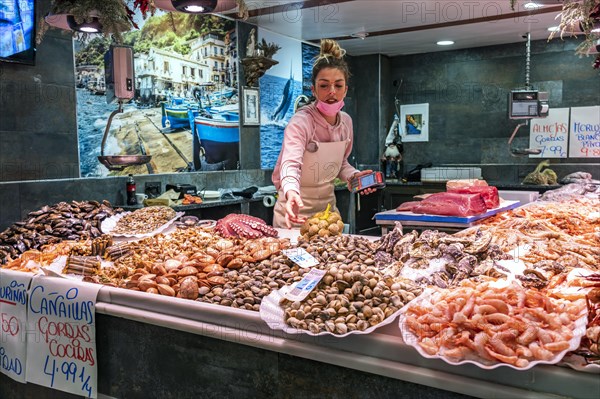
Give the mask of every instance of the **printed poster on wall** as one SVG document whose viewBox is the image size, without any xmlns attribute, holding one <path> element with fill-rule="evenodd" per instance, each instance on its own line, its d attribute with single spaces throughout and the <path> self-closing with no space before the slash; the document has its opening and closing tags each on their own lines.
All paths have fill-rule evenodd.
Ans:
<svg viewBox="0 0 600 399">
<path fill-rule="evenodd" d="M 534 149 L 539 149 L 541 154 L 531 154 L 529 158 L 567 158 L 569 118 L 569 108 L 550 108 L 547 118 L 535 118 L 530 120 L 530 139 L 529 148 Z"/>
<path fill-rule="evenodd" d="M 66 279 L 37 276 L 32 280 L 28 309 L 28 321 L 34 333 L 29 332 L 27 336 L 28 349 L 26 379 L 30 382 L 55 389 L 91 398 L 97 397 L 97 359 L 95 329 L 95 304 L 100 285 L 90 284 Z"/>
<path fill-rule="evenodd" d="M 27 293 L 33 275 L 28 273 L 18 272 L 2 269 L 0 269 L 0 372 L 20 383 L 26 383 L 27 342 L 26 340 L 27 332 Z"/>
<path fill-rule="evenodd" d="M 152 157 L 148 164 L 126 166 L 123 170 L 110 170 L 98 160 L 103 142 L 103 135 L 112 112 L 118 109 L 116 102 L 106 103 L 110 98 L 110 81 L 106 82 L 104 54 L 111 43 L 109 38 L 93 35 L 87 40 L 75 40 L 75 69 L 79 152 L 81 177 L 124 176 L 129 174 L 140 175 L 197 171 L 217 171 L 237 169 L 239 161 L 239 119 L 237 65 L 237 45 L 235 21 L 216 16 L 169 13 L 158 10 L 144 20 L 138 12 L 133 17 L 139 28 L 123 34 L 124 42 L 133 46 L 133 63 L 135 82 L 135 98 L 123 105 L 123 112 L 117 113 L 111 122 L 104 149 L 104 155 L 147 155 Z"/>
<path fill-rule="evenodd" d="M 600 157 L 600 106 L 591 106 L 589 107 L 577 107 L 571 108 L 570 127 L 569 157 L 574 158 L 596 158 Z"/>
<path fill-rule="evenodd" d="M 279 62 L 268 70 L 259 80 L 261 112 L 260 120 L 261 169 L 270 169 L 274 168 L 282 146 L 284 130 L 293 113 L 295 98 L 302 93 L 302 80 L 303 76 L 302 67 L 302 53 L 301 42 L 263 29 L 258 29 L 258 43 L 264 40 L 268 43 L 273 43 L 281 47 L 272 58 Z"/>
</svg>

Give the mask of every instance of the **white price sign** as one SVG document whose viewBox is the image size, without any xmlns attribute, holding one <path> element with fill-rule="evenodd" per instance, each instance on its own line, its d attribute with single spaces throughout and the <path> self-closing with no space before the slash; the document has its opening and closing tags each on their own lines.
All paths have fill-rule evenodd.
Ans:
<svg viewBox="0 0 600 399">
<path fill-rule="evenodd" d="M 32 278 L 32 274 L 0 269 L 0 371 L 17 382 L 26 383 L 26 375 L 27 345 L 25 340 L 27 321 L 27 293 Z"/>
<path fill-rule="evenodd" d="M 284 255 L 288 257 L 291 261 L 295 263 L 299 266 L 303 268 L 309 268 L 317 265 L 320 263 L 316 259 L 303 248 L 295 248 L 291 249 L 287 249 L 282 251 Z"/>
<path fill-rule="evenodd" d="M 530 158 L 567 158 L 568 142 L 569 116 L 569 108 L 550 108 L 547 118 L 536 118 L 531 120 L 530 127 L 530 141 L 529 148 L 541 150 L 539 155 L 530 155 Z"/>
<path fill-rule="evenodd" d="M 303 279 L 296 284 L 292 286 L 291 290 L 283 294 L 285 298 L 291 301 L 301 301 L 307 297 L 310 293 L 317 285 L 321 280 L 326 273 L 325 270 L 316 269 L 312 268 L 308 273 L 303 276 Z"/>
<path fill-rule="evenodd" d="M 95 330 L 95 305 L 97 294 L 101 286 L 72 280 L 37 276 L 32 280 L 28 308 L 28 321 L 34 328 L 35 334 L 28 334 L 27 339 L 28 347 L 26 381 L 59 390 L 92 398 L 97 397 L 97 360 Z"/>
</svg>

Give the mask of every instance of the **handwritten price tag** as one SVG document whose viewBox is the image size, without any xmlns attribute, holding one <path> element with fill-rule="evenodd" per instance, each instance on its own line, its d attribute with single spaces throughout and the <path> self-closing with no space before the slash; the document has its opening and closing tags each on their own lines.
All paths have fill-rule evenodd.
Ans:
<svg viewBox="0 0 600 399">
<path fill-rule="evenodd" d="M 568 131 L 569 125 L 569 108 L 551 108 L 548 117 L 544 118 L 535 118 L 531 120 L 530 127 L 530 141 L 529 148 L 542 150 L 539 155 L 530 155 L 531 158 L 567 158 Z"/>
<path fill-rule="evenodd" d="M 570 138 L 569 152 L 569 157 L 586 158 L 595 158 L 600 157 L 600 106 L 593 106 L 589 107 L 575 107 L 571 108 Z"/>
<path fill-rule="evenodd" d="M 296 248 L 292 249 L 288 249 L 282 251 L 284 255 L 288 257 L 291 261 L 295 263 L 299 266 L 303 268 L 309 268 L 317 265 L 320 263 L 316 259 L 302 248 Z"/>
<path fill-rule="evenodd" d="M 0 269 L 0 372 L 1 372 L 14 380 L 22 383 L 26 383 L 26 367 L 27 347 L 25 338 L 27 321 L 27 292 L 33 275 L 29 274 Z"/>
<path fill-rule="evenodd" d="M 287 299 L 291 301 L 301 301 L 308 296 L 310 292 L 314 289 L 321 280 L 326 273 L 326 271 L 312 268 L 308 273 L 304 275 L 303 279 L 294 286 L 293 285 L 291 290 L 283 295 Z"/>
<path fill-rule="evenodd" d="M 29 324 L 34 327 L 35 334 L 28 334 L 27 339 L 28 346 L 27 357 L 27 381 L 59 390 L 92 398 L 97 397 L 97 372 L 95 328 L 95 302 L 100 286 L 70 280 L 42 277 L 33 278 L 29 298 Z"/>
</svg>

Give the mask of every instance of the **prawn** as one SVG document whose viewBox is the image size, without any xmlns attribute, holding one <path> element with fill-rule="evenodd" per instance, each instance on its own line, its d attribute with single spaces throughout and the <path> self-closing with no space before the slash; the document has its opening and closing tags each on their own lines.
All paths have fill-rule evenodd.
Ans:
<svg viewBox="0 0 600 399">
<path fill-rule="evenodd" d="M 474 306 L 474 313 L 477 314 L 484 314 L 482 315 L 496 313 L 499 311 L 494 306 L 487 304 L 483 304 L 479 305 Z"/>
<path fill-rule="evenodd" d="M 555 342 L 549 343 L 544 345 L 544 348 L 550 351 L 555 352 L 560 352 L 569 349 L 570 345 L 569 342 L 565 341 L 561 341 L 559 342 Z"/>
<path fill-rule="evenodd" d="M 506 323 L 510 321 L 511 317 L 505 314 L 501 313 L 492 313 L 494 314 L 485 315 L 484 318 L 485 321 L 491 324 L 497 325 L 501 325 Z"/>
<path fill-rule="evenodd" d="M 458 347 L 450 349 L 445 349 L 443 353 L 443 356 L 455 359 L 461 360 L 467 358 L 469 354 L 473 353 L 470 349 L 464 346 L 460 346 L 462 347 Z"/>
<path fill-rule="evenodd" d="M 418 343 L 423 350 L 428 354 L 434 356 L 432 355 L 437 355 L 439 351 L 439 347 L 432 338 L 426 338 L 424 339 Z"/>
<path fill-rule="evenodd" d="M 519 359 L 518 357 L 513 355 L 509 356 L 498 353 L 493 350 L 490 346 L 491 345 L 487 345 L 486 344 L 485 349 L 489 356 L 490 356 L 505 363 L 512 364 L 516 364 Z"/>
<path fill-rule="evenodd" d="M 516 340 L 518 344 L 523 345 L 528 345 L 536 339 L 538 333 L 538 329 L 536 326 L 530 325 Z"/>
<path fill-rule="evenodd" d="M 533 355 L 533 357 L 539 360 L 548 361 L 554 357 L 554 354 L 550 351 L 542 347 L 538 344 L 538 343 L 534 342 L 529 345 L 529 349 L 530 349 Z"/>
<path fill-rule="evenodd" d="M 487 360 L 491 360 L 493 359 L 488 353 L 485 348 L 487 344 L 489 339 L 488 335 L 484 332 L 479 332 L 474 336 L 473 341 L 474 349 L 480 357 Z"/>
<path fill-rule="evenodd" d="M 499 353 L 505 356 L 514 356 L 515 354 L 514 350 L 512 349 L 504 343 L 504 339 L 514 339 L 516 336 L 513 330 L 507 331 L 495 334 L 489 339 L 489 345 L 493 348 L 495 352 Z"/>
<path fill-rule="evenodd" d="M 483 305 L 487 305 L 491 306 L 495 308 L 497 312 L 505 314 L 509 314 L 510 312 L 510 308 L 508 304 L 502 300 L 500 299 L 487 299 L 482 302 Z M 489 312 L 492 313 L 496 313 L 494 312 Z"/>
</svg>

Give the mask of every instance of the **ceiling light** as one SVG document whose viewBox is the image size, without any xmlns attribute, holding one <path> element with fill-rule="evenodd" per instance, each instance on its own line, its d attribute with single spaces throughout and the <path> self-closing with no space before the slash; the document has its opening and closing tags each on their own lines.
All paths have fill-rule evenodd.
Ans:
<svg viewBox="0 0 600 399">
<path fill-rule="evenodd" d="M 98 17 L 93 17 L 90 22 L 84 21 L 81 23 L 77 23 L 74 16 L 68 14 L 67 19 L 67 23 L 72 30 L 87 33 L 98 33 L 102 31 L 102 26 L 99 21 Z"/>
<path fill-rule="evenodd" d="M 204 13 L 223 12 L 235 8 L 237 4 L 235 0 L 154 0 L 155 6 L 166 11 L 174 12 L 177 11 L 187 13 L 193 13 L 197 14 Z"/>
<path fill-rule="evenodd" d="M 47 24 L 54 27 L 66 30 L 72 30 L 87 33 L 98 33 L 102 32 L 102 26 L 99 20 L 99 13 L 96 11 L 91 11 L 86 20 L 81 23 L 77 23 L 74 16 L 70 14 L 47 14 L 44 19 Z"/>
<path fill-rule="evenodd" d="M 437 45 L 443 46 L 447 46 L 455 44 L 454 43 L 454 41 L 450 40 L 442 40 L 437 42 Z"/>
<path fill-rule="evenodd" d="M 534 2 L 529 2 L 525 4 L 524 5 L 523 7 L 528 10 L 530 10 L 537 9 L 542 7 L 542 4 L 541 4 Z"/>
<path fill-rule="evenodd" d="M 172 0 L 172 5 L 179 11 L 189 13 L 208 13 L 212 12 L 215 8 L 218 2 L 217 0 Z"/>
</svg>

